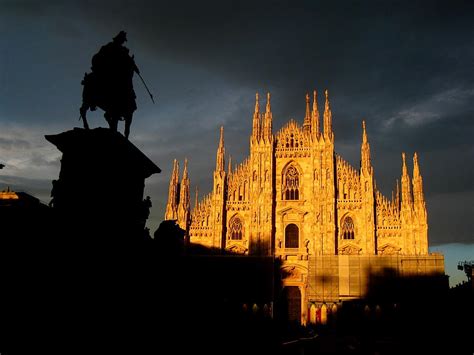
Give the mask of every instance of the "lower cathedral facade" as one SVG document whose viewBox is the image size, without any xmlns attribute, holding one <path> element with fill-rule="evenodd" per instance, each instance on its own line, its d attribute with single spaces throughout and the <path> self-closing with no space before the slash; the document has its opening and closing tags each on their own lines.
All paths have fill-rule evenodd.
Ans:
<svg viewBox="0 0 474 355">
<path fill-rule="evenodd" d="M 252 120 L 252 133 L 250 139 L 250 153 L 247 159 L 234 167 L 225 164 L 224 132 L 221 126 L 211 192 L 198 201 L 198 196 L 191 211 L 190 186 L 186 161 L 181 182 L 179 175 L 179 164 L 175 161 L 170 181 L 165 220 L 175 220 L 186 233 L 188 242 L 235 254 L 273 257 L 281 262 L 283 284 L 299 302 L 301 323 L 311 322 L 319 310 L 336 308 L 343 300 L 363 297 L 367 291 L 370 275 L 390 267 L 400 275 L 444 274 L 444 256 L 428 254 L 428 225 L 422 178 L 417 153 L 413 155 L 412 171 L 408 169 L 409 159 L 402 153 L 401 176 L 390 198 L 383 195 L 376 186 L 366 125 L 362 122 L 360 154 L 360 167 L 355 168 L 335 152 L 335 137 L 332 127 L 332 114 L 327 90 L 322 118 L 319 114 L 316 91 L 312 99 L 306 94 L 306 109 L 302 125 L 292 119 L 274 135 L 270 97 L 267 93 L 265 107 L 261 110 L 258 93 Z"/>
</svg>

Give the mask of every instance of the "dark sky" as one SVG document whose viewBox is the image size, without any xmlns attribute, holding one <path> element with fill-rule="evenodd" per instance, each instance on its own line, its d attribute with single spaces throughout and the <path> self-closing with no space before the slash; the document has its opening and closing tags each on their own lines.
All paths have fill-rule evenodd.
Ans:
<svg viewBox="0 0 474 355">
<path fill-rule="evenodd" d="M 326 87 L 330 94 L 337 151 L 357 168 L 359 163 L 362 118 L 366 120 L 378 187 L 388 196 L 401 171 L 401 151 L 411 156 L 417 150 L 425 185 L 430 227 L 430 245 L 452 243 L 474 243 L 474 142 L 474 1 L 464 1 L 194 1 L 44 1 L 0 0 L 0 162 L 7 164 L 0 174 L 0 189 L 6 185 L 31 192 L 47 203 L 52 180 L 59 175 L 59 154 L 44 138 L 44 134 L 55 134 L 78 125 L 78 109 L 81 103 L 81 79 L 90 66 L 91 56 L 121 30 L 128 32 L 127 43 L 157 101 L 154 106 L 137 77 L 134 82 L 138 100 L 130 139 L 163 169 L 163 173 L 147 180 L 147 192 L 153 199 L 151 227 L 152 232 L 163 217 L 172 160 L 188 158 L 191 182 L 205 194 L 210 190 L 220 124 L 225 126 L 226 149 L 237 163 L 247 157 L 255 92 L 271 92 L 275 133 L 290 117 L 302 122 L 305 106 L 305 93 L 317 89 L 321 98 Z M 96 113 L 89 119 L 92 126 L 106 126 L 102 113 Z"/>
</svg>

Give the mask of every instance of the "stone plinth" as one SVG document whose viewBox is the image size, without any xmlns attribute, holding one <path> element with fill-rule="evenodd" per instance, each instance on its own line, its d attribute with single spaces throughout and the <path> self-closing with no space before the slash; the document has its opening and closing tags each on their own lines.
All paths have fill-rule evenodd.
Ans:
<svg viewBox="0 0 474 355">
<path fill-rule="evenodd" d="M 144 180 L 153 174 L 162 171 L 135 146 L 119 133 L 103 128 L 88 130 L 74 128 L 73 130 L 54 135 L 44 136 L 47 140 L 53 144 L 63 153 L 59 178 L 53 185 L 53 207 L 57 212 L 61 226 L 65 235 L 96 242 L 107 241 L 129 241 L 142 236 L 147 216 L 147 209 L 143 202 Z"/>
</svg>

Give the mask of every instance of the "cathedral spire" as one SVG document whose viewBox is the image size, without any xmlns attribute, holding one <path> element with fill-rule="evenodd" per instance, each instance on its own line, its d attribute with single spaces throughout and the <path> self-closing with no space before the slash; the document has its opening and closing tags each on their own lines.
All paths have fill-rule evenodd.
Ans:
<svg viewBox="0 0 474 355">
<path fill-rule="evenodd" d="M 402 178 L 407 176 L 409 178 L 407 169 L 406 164 L 406 159 L 405 154 L 406 153 L 402 152 Z"/>
<path fill-rule="evenodd" d="M 267 94 L 266 112 L 266 114 L 271 114 L 271 109 L 270 98 L 271 96 L 269 91 Z"/>
<path fill-rule="evenodd" d="M 310 97 L 308 93 L 307 93 L 305 99 L 306 97 L 306 108 L 304 121 L 303 126 L 303 130 L 305 134 L 310 135 L 311 131 L 311 120 L 310 101 Z"/>
<path fill-rule="evenodd" d="M 262 135 L 264 140 L 268 142 L 271 141 L 272 135 L 272 116 L 270 100 L 270 94 L 268 91 L 267 96 L 266 111 L 264 117 L 263 127 L 263 131 Z"/>
<path fill-rule="evenodd" d="M 363 144 L 368 144 L 368 140 L 366 130 L 366 125 L 365 120 L 362 121 L 363 135 Z"/>
<path fill-rule="evenodd" d="M 328 90 L 326 90 L 325 93 L 325 97 L 326 97 L 325 101 L 324 122 L 324 128 L 323 126 L 324 132 L 324 137 L 327 138 L 332 138 L 332 113 L 330 107 L 328 95 Z"/>
<path fill-rule="evenodd" d="M 423 183 L 419 168 L 418 157 L 417 153 L 415 151 L 413 158 L 413 177 L 412 181 L 413 187 L 413 200 L 414 198 L 413 206 L 415 214 L 417 218 L 417 222 L 420 233 L 416 241 L 416 253 L 426 254 L 428 251 L 428 232 L 427 215 L 426 206 L 423 193 Z"/>
<path fill-rule="evenodd" d="M 256 93 L 256 100 L 254 113 L 253 118 L 252 140 L 259 141 L 261 134 L 261 119 L 259 109 L 259 95 L 260 94 Z"/>
<path fill-rule="evenodd" d="M 178 210 L 178 223 L 180 227 L 186 231 L 189 226 L 190 204 L 190 181 L 188 175 L 187 162 L 188 164 L 186 157 L 184 163 L 183 175 L 180 186 L 180 194 Z"/>
<path fill-rule="evenodd" d="M 232 159 L 230 154 L 229 153 L 228 168 L 228 175 L 229 177 L 232 171 Z"/>
<path fill-rule="evenodd" d="M 362 123 L 363 133 L 361 149 L 361 172 L 364 174 L 372 174 L 372 170 L 370 154 L 370 147 L 367 136 L 365 120 L 363 120 Z"/>
<path fill-rule="evenodd" d="M 220 138 L 216 156 L 216 171 L 223 172 L 225 168 L 225 160 L 224 135 L 224 129 L 222 125 L 220 128 Z"/>
<path fill-rule="evenodd" d="M 257 91 L 256 96 L 256 100 L 254 112 L 254 116 L 258 116 L 259 114 L 259 95 Z"/>
<path fill-rule="evenodd" d="M 400 186 L 399 181 L 400 180 L 396 179 L 396 187 L 395 200 L 395 204 L 398 209 L 400 209 Z"/>
<path fill-rule="evenodd" d="M 411 186 L 409 174 L 408 173 L 406 163 L 405 154 L 403 151 L 402 156 L 402 175 L 401 182 L 402 202 L 401 200 L 402 206 L 412 207 L 412 200 L 411 191 L 410 184 Z"/>
<path fill-rule="evenodd" d="M 186 157 L 184 163 L 183 175 L 182 182 L 185 182 L 183 181 L 188 180 L 188 169 L 187 167 L 188 161 Z"/>
<path fill-rule="evenodd" d="M 180 186 L 181 190 L 180 196 L 179 203 L 189 209 L 190 197 L 190 181 L 188 175 L 188 161 L 186 157 L 184 163 L 183 175 Z"/>
<path fill-rule="evenodd" d="M 414 167 L 413 174 L 413 178 L 421 178 L 420 172 L 419 169 L 418 157 L 416 152 L 415 151 L 413 158 Z"/>
<path fill-rule="evenodd" d="M 415 151 L 413 159 L 414 168 L 413 169 L 413 181 L 412 179 L 413 187 L 414 203 L 417 204 L 423 204 L 424 202 L 423 189 L 423 184 L 422 177 L 420 173 L 418 159 L 417 153 Z"/>
<path fill-rule="evenodd" d="M 198 206 L 198 195 L 199 191 L 198 186 L 196 186 L 195 193 L 195 199 L 194 210 L 198 211 L 197 210 Z"/>
<path fill-rule="evenodd" d="M 172 173 L 170 177 L 169 190 L 168 202 L 167 203 L 165 215 L 165 220 L 176 220 L 178 217 L 178 212 L 177 214 L 179 199 L 179 164 L 175 158 L 173 164 L 173 169 Z"/>
<path fill-rule="evenodd" d="M 313 139 L 317 139 L 319 135 L 319 113 L 317 105 L 317 93 L 315 89 L 313 92 L 313 104 L 311 118 L 312 119 L 311 128 L 313 135 Z"/>
</svg>

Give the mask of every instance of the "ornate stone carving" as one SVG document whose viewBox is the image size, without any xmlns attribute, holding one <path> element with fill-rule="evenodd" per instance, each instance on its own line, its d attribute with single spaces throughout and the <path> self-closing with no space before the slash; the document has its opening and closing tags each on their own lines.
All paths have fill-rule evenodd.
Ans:
<svg viewBox="0 0 474 355">
<path fill-rule="evenodd" d="M 339 248 L 339 254 L 342 255 L 359 255 L 362 250 L 363 249 L 358 246 L 353 244 L 347 244 Z"/>
<path fill-rule="evenodd" d="M 377 249 L 379 255 L 395 255 L 399 253 L 401 249 L 401 248 L 395 246 L 390 244 L 387 244 Z"/>
<path fill-rule="evenodd" d="M 295 266 L 289 266 L 291 267 L 287 267 L 283 268 L 282 273 L 282 275 L 283 279 L 287 279 L 300 280 L 302 277 L 301 271 Z"/>
<path fill-rule="evenodd" d="M 248 252 L 248 248 L 241 244 L 231 244 L 233 245 L 229 245 L 226 249 L 231 252 L 233 253 L 240 254 L 245 254 Z"/>
</svg>

